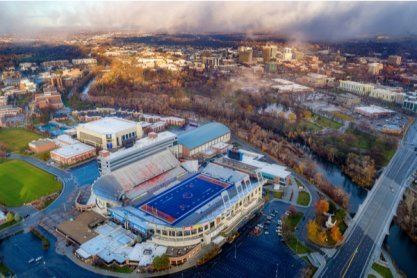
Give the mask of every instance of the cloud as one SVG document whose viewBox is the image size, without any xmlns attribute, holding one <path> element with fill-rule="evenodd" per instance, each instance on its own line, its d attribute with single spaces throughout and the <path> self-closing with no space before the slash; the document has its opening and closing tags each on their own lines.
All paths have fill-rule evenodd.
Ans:
<svg viewBox="0 0 417 278">
<path fill-rule="evenodd" d="M 256 32 L 268 32 L 286 35 L 290 37 L 312 40 L 340 40 L 379 33 L 399 36 L 412 34 L 417 23 L 417 3 L 411 2 L 0 2 L 0 34 L 37 35 L 53 32 L 57 34 L 78 31 L 91 31 L 132 30 L 149 33 L 160 32 L 175 33 L 222 32 L 241 32 L 249 34 Z"/>
</svg>

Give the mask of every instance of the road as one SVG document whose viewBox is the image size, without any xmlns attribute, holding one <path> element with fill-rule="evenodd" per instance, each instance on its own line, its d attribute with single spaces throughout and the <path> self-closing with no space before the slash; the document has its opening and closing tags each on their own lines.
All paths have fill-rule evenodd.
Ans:
<svg viewBox="0 0 417 278">
<path fill-rule="evenodd" d="M 324 253 L 315 245 L 311 244 L 308 238 L 306 225 L 307 225 L 309 219 L 311 219 L 315 217 L 316 212 L 313 204 L 315 204 L 320 198 L 319 193 L 324 196 L 326 195 L 319 190 L 313 185 L 303 176 L 299 174 L 290 168 L 286 168 L 291 171 L 293 176 L 298 179 L 305 188 L 307 188 L 310 193 L 311 199 L 311 205 L 308 207 L 297 207 L 297 210 L 304 213 L 303 219 L 298 225 L 295 233 L 298 239 L 305 245 L 311 249 L 319 252 Z M 273 158 L 269 155 L 241 139 L 236 136 L 232 136 L 232 142 L 236 142 L 241 145 L 242 148 L 246 150 L 255 152 L 260 153 L 264 155 L 264 160 L 269 163 L 273 163 L 277 164 L 282 165 L 279 161 Z"/>
<path fill-rule="evenodd" d="M 48 165 L 42 161 L 36 159 L 32 157 L 25 156 L 16 154 L 10 154 L 10 159 L 15 159 L 24 161 L 33 165 L 41 169 L 54 175 L 62 182 L 63 186 L 62 191 L 58 198 L 46 208 L 41 211 L 37 211 L 31 214 L 21 222 L 15 225 L 0 231 L 0 239 L 4 238 L 26 229 L 32 226 L 37 225 L 42 217 L 46 215 L 50 214 L 65 204 L 72 205 L 67 202 L 71 202 L 71 195 L 78 186 L 77 180 L 70 172 Z"/>
<path fill-rule="evenodd" d="M 388 232 L 392 219 L 396 212 L 398 204 L 402 198 L 405 189 L 411 180 L 410 177 L 417 168 L 417 153 L 414 151 L 417 146 L 417 123 L 415 122 L 409 129 L 406 135 L 400 144 L 395 154 L 377 181 L 364 202 L 360 207 L 351 224 L 345 234 L 346 239 L 343 245 L 328 262 L 323 271 L 316 275 L 322 277 L 364 277 L 367 269 L 372 261 L 378 258 L 383 240 Z"/>
</svg>

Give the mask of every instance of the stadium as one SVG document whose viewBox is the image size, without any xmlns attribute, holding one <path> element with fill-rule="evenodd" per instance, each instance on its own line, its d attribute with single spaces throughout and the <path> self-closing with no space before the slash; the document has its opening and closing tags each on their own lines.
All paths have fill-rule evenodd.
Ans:
<svg viewBox="0 0 417 278">
<path fill-rule="evenodd" d="M 203 169 L 198 170 L 198 167 L 190 167 L 190 161 L 180 163 L 168 149 L 158 153 L 102 176 L 93 183 L 92 192 L 96 199 L 97 208 L 105 212 L 114 222 L 122 224 L 135 233 L 141 234 L 155 244 L 174 247 L 183 247 L 209 244 L 214 241 L 224 240 L 220 234 L 232 232 L 248 221 L 263 205 L 262 196 L 262 188 L 264 181 L 261 174 L 251 177 L 245 173 L 210 163 Z"/>
</svg>

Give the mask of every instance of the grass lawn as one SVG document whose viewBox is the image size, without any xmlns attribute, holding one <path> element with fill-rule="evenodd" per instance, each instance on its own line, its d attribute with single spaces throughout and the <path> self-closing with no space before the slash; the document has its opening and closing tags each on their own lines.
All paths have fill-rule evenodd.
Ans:
<svg viewBox="0 0 417 278">
<path fill-rule="evenodd" d="M 307 206 L 309 204 L 310 200 L 310 194 L 308 192 L 304 191 L 299 191 L 299 194 L 297 200 L 297 204 Z"/>
<path fill-rule="evenodd" d="M 301 220 L 304 214 L 302 212 L 298 212 L 294 214 L 296 215 L 286 217 L 286 221 L 288 221 L 288 223 L 291 229 L 294 230 L 295 228 Z"/>
<path fill-rule="evenodd" d="M 383 277 L 386 278 L 392 278 L 393 276 L 389 268 L 388 268 L 377 263 L 374 263 L 371 267 Z"/>
<path fill-rule="evenodd" d="M 311 251 L 308 247 L 304 246 L 296 237 L 294 233 L 296 227 L 301 220 L 304 215 L 302 212 L 297 212 L 296 214 L 292 216 L 288 216 L 284 218 L 285 223 L 288 224 L 288 228 L 290 229 L 291 233 L 286 239 L 286 244 L 297 254 L 299 254 L 310 253 Z"/>
<path fill-rule="evenodd" d="M 323 117 L 319 117 L 316 121 L 317 124 L 325 128 L 338 129 L 343 125 L 337 122 Z"/>
<path fill-rule="evenodd" d="M 110 271 L 121 273 L 131 273 L 134 271 L 128 267 L 130 266 L 125 266 L 121 267 L 117 266 L 113 267 L 104 265 L 100 266 L 99 267 L 99 268 Z"/>
<path fill-rule="evenodd" d="M 61 183 L 56 180 L 54 176 L 25 162 L 16 160 L 8 160 L 0 164 L 0 203 L 6 206 L 13 207 L 19 206 L 26 202 L 30 202 L 46 195 L 59 191 L 62 187 Z"/>
<path fill-rule="evenodd" d="M 352 121 L 354 120 L 353 117 L 350 116 L 342 113 L 340 112 L 332 112 L 331 114 L 337 118 L 338 118 L 344 121 Z"/>
<path fill-rule="evenodd" d="M 8 274 L 6 273 L 11 273 L 11 271 L 5 264 L 1 263 L 0 264 L 0 273 L 4 275 Z"/>
<path fill-rule="evenodd" d="M 4 223 L 5 224 L 0 225 L 0 231 L 17 223 L 18 223 L 18 221 L 12 220 L 12 221 Z"/>
<path fill-rule="evenodd" d="M 299 128 L 301 128 L 303 130 L 315 131 L 319 131 L 322 130 L 322 127 L 321 127 L 315 123 L 312 122 L 308 120 L 302 119 L 299 124 Z"/>
<path fill-rule="evenodd" d="M 282 199 L 283 193 L 282 191 L 273 191 L 273 194 L 274 198 L 281 199 Z"/>
<path fill-rule="evenodd" d="M 301 254 L 310 253 L 311 251 L 312 250 L 302 244 L 294 235 L 291 235 L 286 242 L 289 247 L 297 254 Z"/>
<path fill-rule="evenodd" d="M 6 144 L 8 151 L 13 152 L 22 152 L 28 147 L 28 143 L 33 140 L 39 139 L 44 137 L 43 136 L 31 131 L 21 128 L 0 128 L 0 142 Z"/>
</svg>

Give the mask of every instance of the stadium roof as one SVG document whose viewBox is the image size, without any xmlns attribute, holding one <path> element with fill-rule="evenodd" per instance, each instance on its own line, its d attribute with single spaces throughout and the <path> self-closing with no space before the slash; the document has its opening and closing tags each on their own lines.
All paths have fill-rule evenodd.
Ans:
<svg viewBox="0 0 417 278">
<path fill-rule="evenodd" d="M 118 201 L 122 195 L 136 186 L 164 173 L 169 171 L 180 165 L 179 161 L 177 160 L 169 150 L 166 150 L 135 162 L 119 169 L 107 175 L 102 176 L 94 182 L 92 189 L 95 195 L 111 200 Z"/>
<path fill-rule="evenodd" d="M 177 136 L 177 135 L 173 133 L 168 131 L 164 131 L 164 132 L 157 133 L 157 137 L 153 138 L 149 137 L 145 137 L 138 140 L 135 143 L 132 147 L 120 150 L 116 152 L 110 153 L 108 159 L 111 159 L 120 157 L 124 157 L 141 149 L 145 149 L 151 146 L 159 143 L 164 141 L 175 140 Z"/>
<path fill-rule="evenodd" d="M 192 130 L 179 135 L 178 139 L 178 143 L 184 145 L 188 149 L 193 149 L 204 144 L 209 142 L 230 132 L 230 129 L 224 125 L 216 122 L 212 122 L 204 125 Z"/>
</svg>

